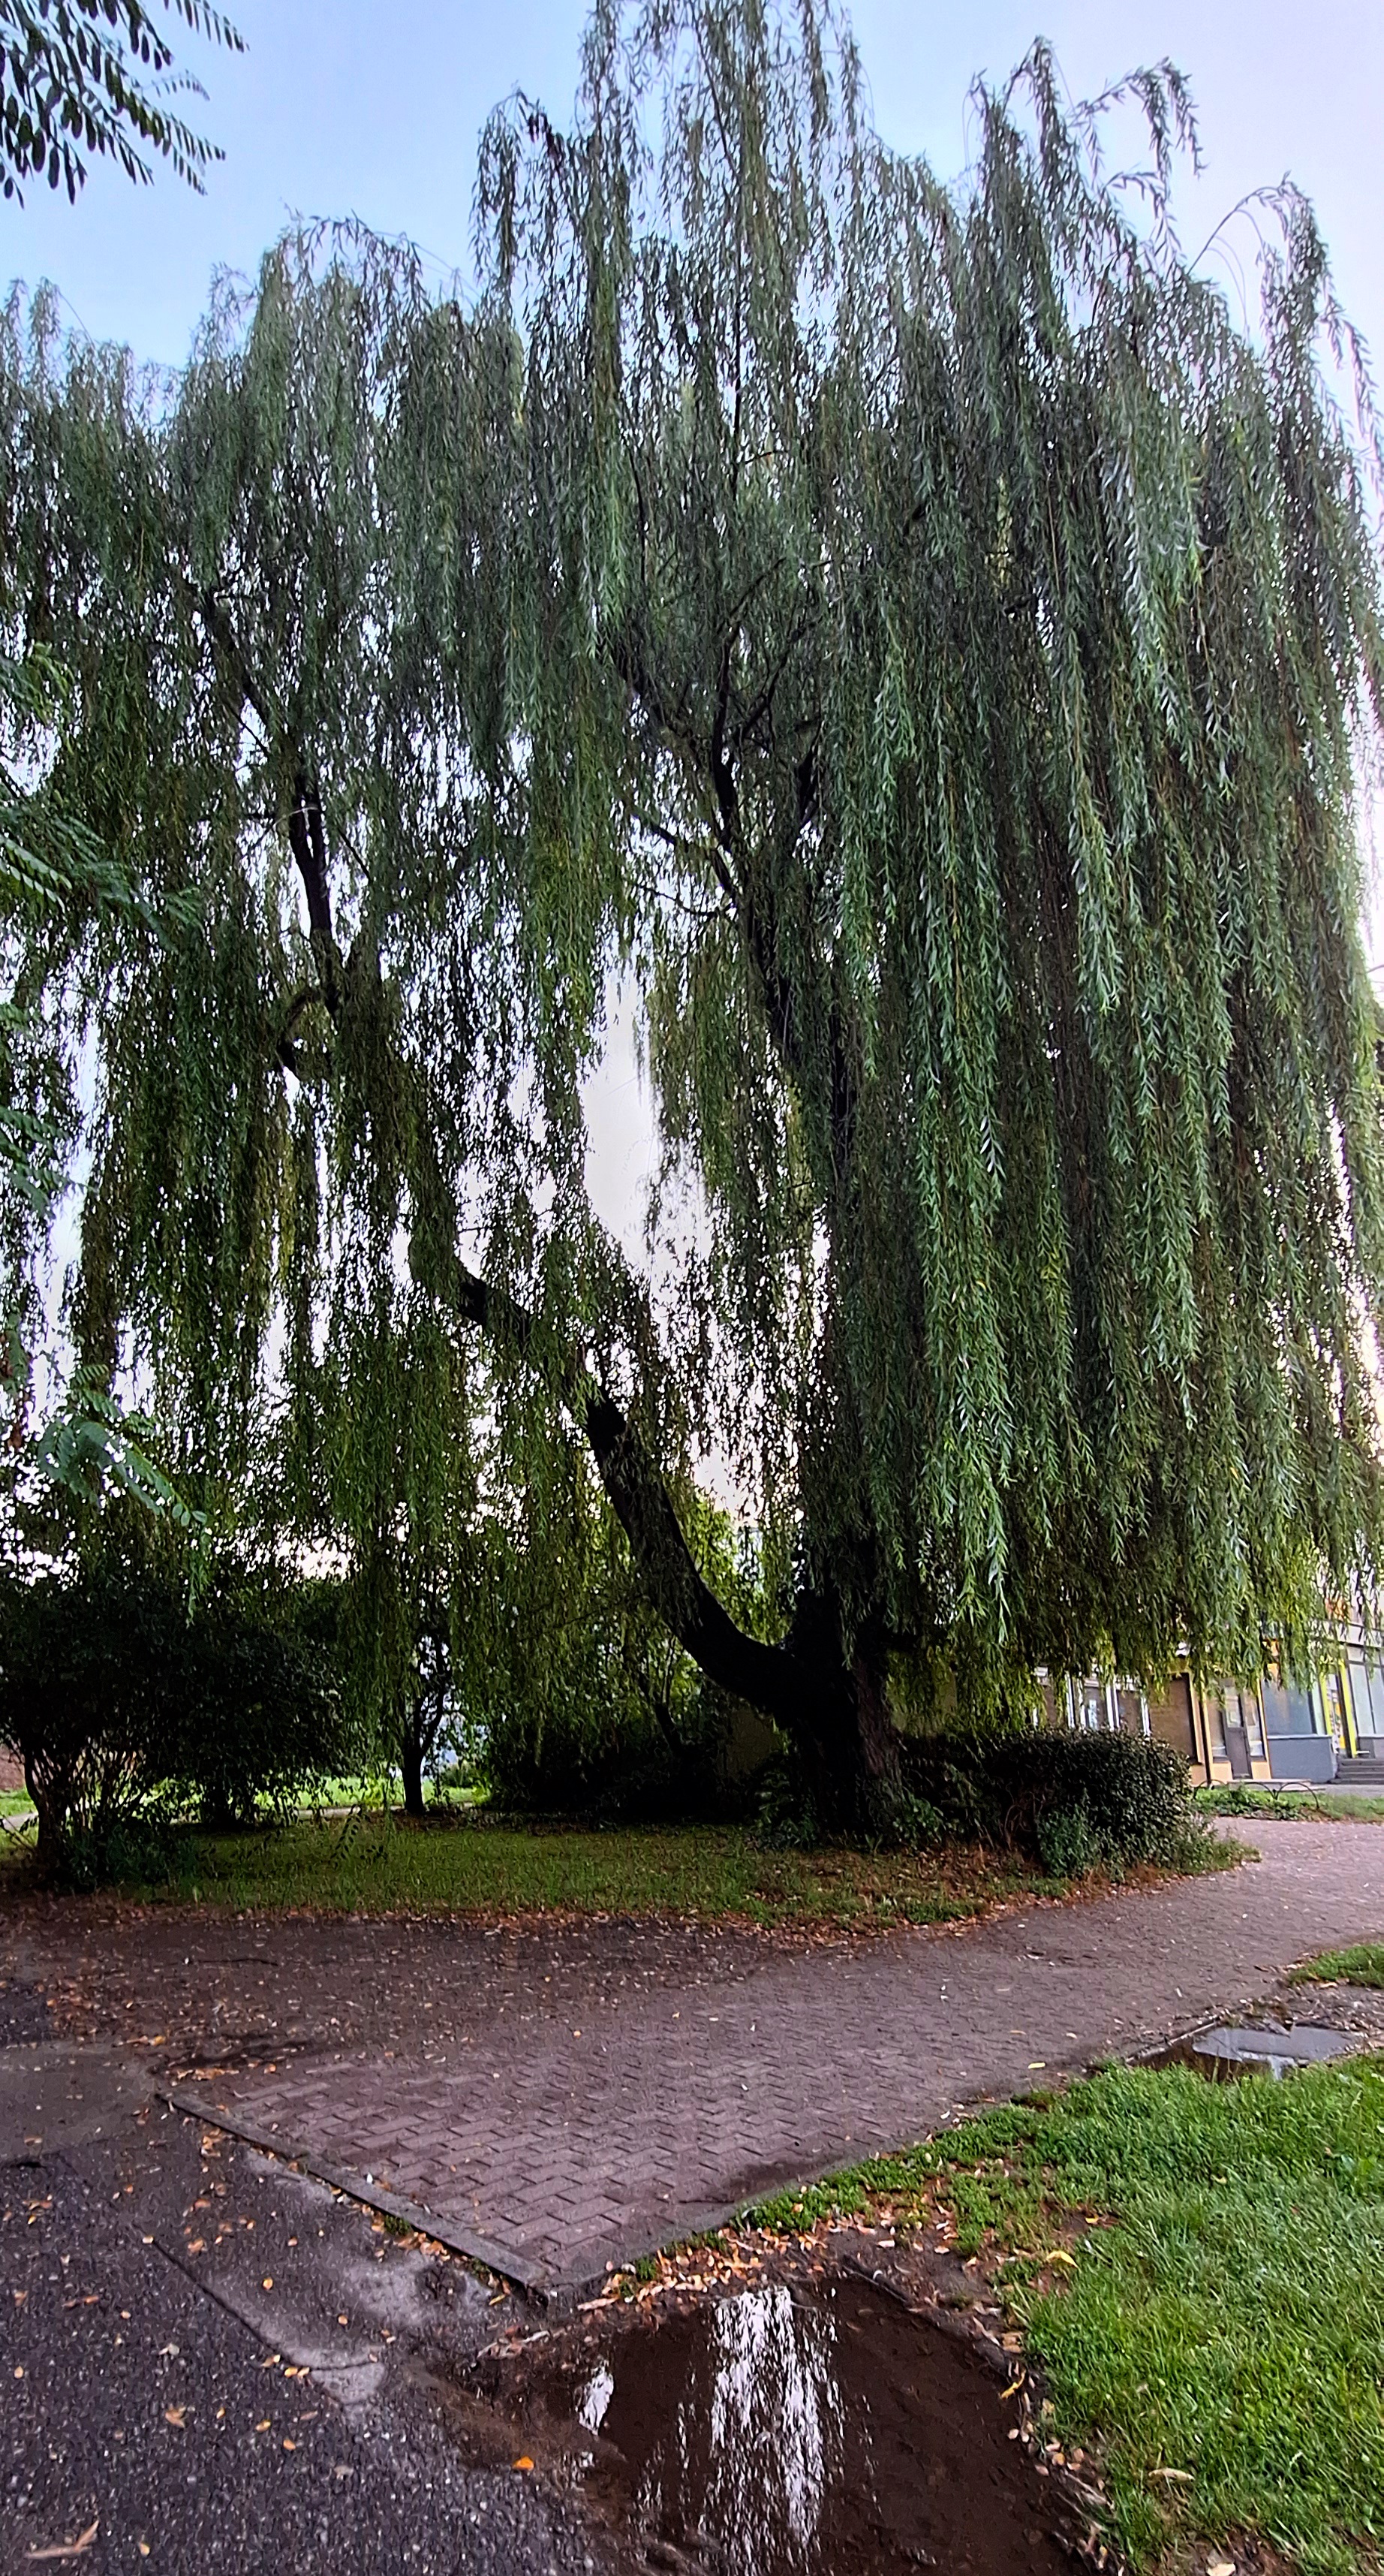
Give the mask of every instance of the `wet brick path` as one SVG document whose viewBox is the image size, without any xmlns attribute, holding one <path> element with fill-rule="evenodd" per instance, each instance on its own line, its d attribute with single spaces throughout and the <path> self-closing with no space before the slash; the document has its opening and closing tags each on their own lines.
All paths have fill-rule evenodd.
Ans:
<svg viewBox="0 0 1384 2576">
<path fill-rule="evenodd" d="M 91 1918 L 64 1950 L 32 1915 L 9 1950 L 15 1966 L 47 1979 L 67 2029 L 111 2030 L 156 2043 L 198 2109 L 375 2197 L 426 2212 L 435 2233 L 535 2284 L 575 2285 L 658 2241 L 690 2232 L 765 2188 L 919 2136 L 977 2097 L 1022 2089 L 1037 2069 L 1076 2068 L 1269 1994 L 1295 1959 L 1343 1941 L 1384 1936 L 1384 1826 L 1259 1823 L 1251 1831 L 1263 1860 L 1233 1872 L 1061 1906 L 1032 1904 L 978 1926 L 803 1945 L 661 1921 L 485 1928 L 471 1923 Z"/>
</svg>

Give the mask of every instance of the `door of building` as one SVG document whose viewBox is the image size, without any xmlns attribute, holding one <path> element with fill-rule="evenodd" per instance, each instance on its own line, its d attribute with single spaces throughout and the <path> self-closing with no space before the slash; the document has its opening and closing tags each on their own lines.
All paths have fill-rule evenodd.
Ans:
<svg viewBox="0 0 1384 2576">
<path fill-rule="evenodd" d="M 1252 1777 L 1251 1743 L 1241 1692 L 1230 1688 L 1222 1694 L 1223 1731 L 1233 1779 L 1247 1780 Z"/>
</svg>

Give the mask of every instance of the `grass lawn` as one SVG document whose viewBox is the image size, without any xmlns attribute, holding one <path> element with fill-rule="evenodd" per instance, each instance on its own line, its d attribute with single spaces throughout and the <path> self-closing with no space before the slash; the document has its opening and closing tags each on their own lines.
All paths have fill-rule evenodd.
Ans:
<svg viewBox="0 0 1384 2576">
<path fill-rule="evenodd" d="M 934 1853 L 768 1850 L 743 1829 L 718 1827 L 580 1829 L 503 1823 L 465 1813 L 416 1830 L 377 1815 L 301 1821 L 282 1827 L 220 1837 L 190 1831 L 180 1840 L 178 1869 L 166 1884 L 134 1886 L 128 1893 L 216 1903 L 238 1910 L 297 1908 L 354 1913 L 437 1911 L 507 1915 L 549 1911 L 608 1914 L 667 1913 L 860 1928 L 962 1919 L 1012 1896 L 1066 1893 L 1068 1885 L 1007 1857 L 966 1849 Z M 23 1846 L 6 1837 L 9 1866 L 32 1870 Z M 1207 1864 L 1240 1854 L 1208 1840 Z"/>
<path fill-rule="evenodd" d="M 1366 1943 L 1323 1954 L 1293 1970 L 1292 1982 L 1332 1982 L 1340 1980 L 1364 1987 L 1384 1988 L 1384 1945 Z"/>
<path fill-rule="evenodd" d="M 1110 2069 L 1058 2096 L 997 2109 L 901 2157 L 882 2159 L 753 2213 L 761 2223 L 797 2230 L 831 2210 L 886 2205 L 897 2221 L 949 2209 L 960 2249 L 996 2280 L 1051 2393 L 1058 2439 L 1096 2451 L 1117 2537 L 1136 2565 L 1200 2568 L 1247 2531 L 1267 2539 L 1309 2576 L 1361 2576 L 1384 2565 L 1384 2062 L 1369 2061 L 1273 2083 L 1260 2078 L 1219 2086 L 1187 2070 Z"/>
<path fill-rule="evenodd" d="M 1194 1805 L 1203 1816 L 1254 1816 L 1284 1820 L 1304 1819 L 1319 1822 L 1384 1821 L 1384 1797 L 1333 1791 L 1291 1790 L 1270 1784 L 1237 1783 L 1194 1789 Z"/>
</svg>

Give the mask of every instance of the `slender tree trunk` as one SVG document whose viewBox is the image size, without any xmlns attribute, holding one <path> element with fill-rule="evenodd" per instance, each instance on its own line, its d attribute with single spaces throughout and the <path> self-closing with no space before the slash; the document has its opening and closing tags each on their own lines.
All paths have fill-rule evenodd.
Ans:
<svg viewBox="0 0 1384 2576">
<path fill-rule="evenodd" d="M 403 1812 L 411 1821 L 422 1822 L 425 1817 L 423 1786 L 423 1749 L 421 1739 L 414 1730 L 406 1729 L 401 1740 L 401 1766 L 403 1789 Z"/>
<path fill-rule="evenodd" d="M 35 1757 L 26 1750 L 23 1758 L 26 1787 L 36 1812 L 37 1826 L 37 1851 L 46 1864 L 52 1860 L 62 1839 L 64 1816 L 64 1801 L 61 1789 L 54 1784 Z"/>
</svg>

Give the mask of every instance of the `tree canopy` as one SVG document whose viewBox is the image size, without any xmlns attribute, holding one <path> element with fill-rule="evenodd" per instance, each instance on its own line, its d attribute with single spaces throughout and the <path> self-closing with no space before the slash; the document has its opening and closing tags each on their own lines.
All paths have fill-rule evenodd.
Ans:
<svg viewBox="0 0 1384 2576">
<path fill-rule="evenodd" d="M 973 1713 L 998 1711 L 1035 1665 L 1257 1663 L 1265 1629 L 1291 1643 L 1334 1595 L 1374 1602 L 1382 1524 L 1374 1352 L 1383 1280 L 1379 1087 L 1362 955 L 1356 774 L 1380 718 L 1380 590 L 1363 440 L 1331 390 L 1345 335 L 1309 210 L 1283 198 L 1252 330 L 1180 250 L 1169 196 L 1191 109 L 1167 66 L 1070 111 L 1041 47 L 1004 90 L 977 90 L 975 164 L 950 188 L 872 131 L 849 31 L 829 6 L 657 0 L 596 10 L 571 127 L 515 99 L 482 142 L 474 290 L 431 293 L 412 254 L 352 229 L 287 238 L 248 292 L 221 285 L 188 368 L 154 377 L 123 352 L 60 340 L 51 305 L 11 306 L 1 361 L 0 642 L 57 653 L 73 684 L 50 748 L 52 786 L 158 907 L 193 905 L 197 926 L 169 943 L 134 913 L 77 909 L 63 937 L 11 935 L 18 981 L 45 998 L 41 1034 L 10 1050 L 10 1100 L 57 1102 L 84 1196 L 69 1322 L 84 1364 L 140 1371 L 200 1505 L 225 1514 L 267 1437 L 284 1517 L 311 1517 L 332 1418 L 365 1494 L 373 1415 L 394 1437 L 405 1374 L 335 1365 L 408 1308 L 483 1375 L 476 1398 L 507 1455 L 585 1442 L 653 1605 L 706 1672 L 770 1712 L 846 1798 L 890 1775 L 893 1707 L 949 1675 Z M 584 1090 L 617 988 L 636 996 L 661 1156 L 644 1274 L 596 1224 L 586 1190 Z M 761 1531 L 775 1634 L 750 1635 L 685 1541 L 688 1469 L 711 1450 L 735 1473 Z M 1149 166 L 1109 176 L 1101 142 L 1112 105 L 1142 114 Z M 421 1440 L 418 1476 L 436 1522 L 458 1506 Z"/>
</svg>

